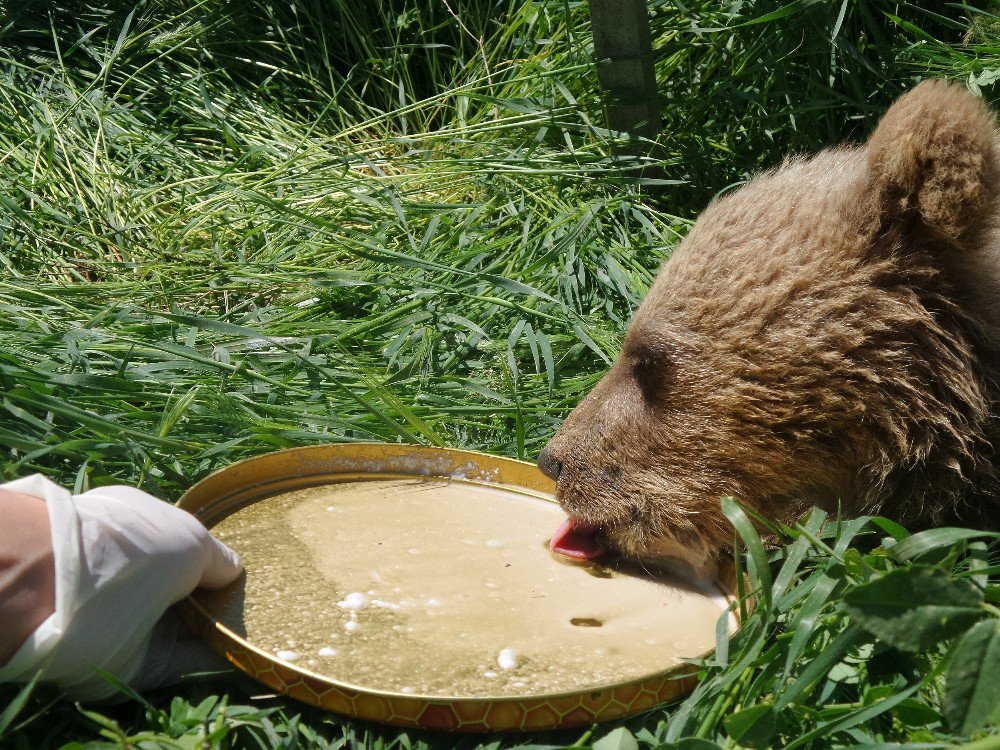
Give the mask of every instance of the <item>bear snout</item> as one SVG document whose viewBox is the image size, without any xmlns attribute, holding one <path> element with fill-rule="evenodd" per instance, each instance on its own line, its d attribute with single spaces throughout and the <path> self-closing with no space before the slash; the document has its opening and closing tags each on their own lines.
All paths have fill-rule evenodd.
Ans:
<svg viewBox="0 0 1000 750">
<path fill-rule="evenodd" d="M 540 453 L 537 460 L 537 465 L 543 474 L 556 482 L 559 478 L 563 464 L 555 457 L 550 449 L 550 444 L 547 444 Z"/>
</svg>

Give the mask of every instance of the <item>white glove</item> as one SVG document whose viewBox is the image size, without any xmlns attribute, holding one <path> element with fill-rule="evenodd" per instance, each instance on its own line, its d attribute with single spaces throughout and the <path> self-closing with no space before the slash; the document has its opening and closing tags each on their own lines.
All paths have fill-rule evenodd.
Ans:
<svg viewBox="0 0 1000 750">
<path fill-rule="evenodd" d="M 175 615 L 167 609 L 199 586 L 218 589 L 236 580 L 243 568 L 238 555 L 216 539 L 192 515 L 133 487 L 102 487 L 76 496 L 38 474 L 0 485 L 4 489 L 44 498 L 49 512 L 55 564 L 56 586 L 55 612 L 41 624 L 0 671 L 0 682 L 27 682 L 41 669 L 43 680 L 54 683 L 76 700 L 92 701 L 115 697 L 118 691 L 93 668 L 101 668 L 139 691 L 172 681 L 186 673 L 222 664 L 203 643 L 180 633 Z"/>
</svg>

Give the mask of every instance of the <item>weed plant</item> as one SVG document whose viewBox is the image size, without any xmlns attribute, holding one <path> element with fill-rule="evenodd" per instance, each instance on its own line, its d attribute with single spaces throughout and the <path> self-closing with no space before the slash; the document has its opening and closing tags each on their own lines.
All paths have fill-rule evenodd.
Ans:
<svg viewBox="0 0 1000 750">
<path fill-rule="evenodd" d="M 30 1 L 0 4 L 0 469 L 4 479 L 40 470 L 76 489 L 127 481 L 170 500 L 212 470 L 263 451 L 332 441 L 383 440 L 466 447 L 530 460 L 615 355 L 631 314 L 661 263 L 707 201 L 788 155 L 866 136 L 893 97 L 924 76 L 957 77 L 991 100 L 1000 74 L 1000 13 L 992 2 L 653 0 L 650 6 L 664 120 L 659 198 L 635 178 L 635 163 L 614 156 L 621 136 L 604 129 L 586 4 L 577 0 L 371 0 L 202 2 L 111 0 L 50 4 Z M 777 534 L 785 543 L 767 553 L 742 508 L 727 505 L 759 605 L 732 642 L 724 637 L 689 699 L 615 726 L 521 737 L 451 737 L 366 725 L 277 700 L 255 700 L 241 683 L 219 682 L 133 697 L 118 707 L 76 707 L 44 686 L 0 688 L 0 746 L 7 748 L 108 747 L 533 747 L 573 744 L 605 750 L 656 747 L 1000 747 L 996 726 L 998 660 L 996 563 L 989 560 L 990 537 L 952 530 L 915 536 L 879 518 L 822 525 L 819 514 Z"/>
</svg>

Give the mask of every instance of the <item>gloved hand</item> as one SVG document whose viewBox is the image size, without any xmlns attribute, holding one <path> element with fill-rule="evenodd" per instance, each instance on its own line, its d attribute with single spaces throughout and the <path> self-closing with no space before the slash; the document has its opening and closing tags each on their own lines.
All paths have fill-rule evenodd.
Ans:
<svg viewBox="0 0 1000 750">
<path fill-rule="evenodd" d="M 0 682 L 27 682 L 41 669 L 43 680 L 52 682 L 76 699 L 90 701 L 115 697 L 115 687 L 93 670 L 97 666 L 138 690 L 172 682 L 185 674 L 224 664 L 203 643 L 181 633 L 175 615 L 167 609 L 199 586 L 218 589 L 236 580 L 243 568 L 238 555 L 213 537 L 194 516 L 133 487 L 102 487 L 76 496 L 38 474 L 4 484 L 0 488 L 44 498 L 49 512 L 56 574 L 55 612 L 41 624 L 0 671 Z"/>
</svg>

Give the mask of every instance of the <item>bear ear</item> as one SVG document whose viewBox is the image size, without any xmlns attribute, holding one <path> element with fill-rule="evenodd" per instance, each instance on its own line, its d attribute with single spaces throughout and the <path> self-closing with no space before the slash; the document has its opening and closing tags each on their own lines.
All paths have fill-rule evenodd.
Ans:
<svg viewBox="0 0 1000 750">
<path fill-rule="evenodd" d="M 953 242 L 961 242 L 981 218 L 987 202 L 995 196 L 998 178 L 996 123 L 993 116 L 980 100 L 961 86 L 938 80 L 929 80 L 920 84 L 897 100 L 889 109 L 868 142 L 867 151 L 869 174 L 884 226 L 917 219 L 927 228 Z"/>
</svg>

